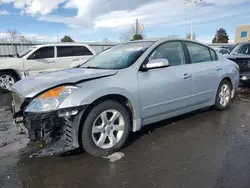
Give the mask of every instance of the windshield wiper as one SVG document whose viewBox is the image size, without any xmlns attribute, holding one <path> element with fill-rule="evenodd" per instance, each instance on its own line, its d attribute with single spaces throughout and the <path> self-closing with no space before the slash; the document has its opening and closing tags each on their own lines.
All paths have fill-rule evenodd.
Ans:
<svg viewBox="0 0 250 188">
<path fill-rule="evenodd" d="M 94 69 L 101 69 L 103 68 L 92 66 L 86 66 L 88 67 L 83 67 L 81 68 Z"/>
</svg>

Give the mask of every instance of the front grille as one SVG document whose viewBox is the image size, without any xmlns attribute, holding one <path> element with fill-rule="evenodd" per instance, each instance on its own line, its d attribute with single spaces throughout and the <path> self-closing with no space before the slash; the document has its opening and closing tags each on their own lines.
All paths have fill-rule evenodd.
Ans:
<svg viewBox="0 0 250 188">
<path fill-rule="evenodd" d="M 240 58 L 232 59 L 228 58 L 233 61 L 239 65 L 239 68 L 241 72 L 246 72 L 250 71 L 250 58 Z"/>
<path fill-rule="evenodd" d="M 42 120 L 41 117 L 38 113 L 37 115 L 33 114 L 34 115 L 29 114 L 25 114 L 26 124 L 30 132 L 33 132 L 33 135 L 29 135 L 30 139 L 32 137 L 31 141 L 35 141 L 43 139 L 52 138 L 57 138 L 58 136 L 60 137 L 64 132 L 62 129 L 62 128 L 65 124 L 65 120 L 56 116 L 55 113 L 51 113 L 49 116 L 49 113 L 45 115 L 47 116 L 42 116 L 43 118 Z"/>
</svg>

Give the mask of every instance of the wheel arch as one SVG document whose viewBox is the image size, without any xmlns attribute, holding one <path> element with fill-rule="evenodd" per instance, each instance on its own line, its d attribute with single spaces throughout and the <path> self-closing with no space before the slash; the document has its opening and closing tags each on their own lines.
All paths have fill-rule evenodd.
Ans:
<svg viewBox="0 0 250 188">
<path fill-rule="evenodd" d="M 140 130 L 141 126 L 140 121 L 137 121 L 137 115 L 138 115 L 134 104 L 132 103 L 130 99 L 121 94 L 107 94 L 93 100 L 92 103 L 89 104 L 83 113 L 79 124 L 78 133 L 78 141 L 80 145 L 81 143 L 81 132 L 86 118 L 91 111 L 96 105 L 108 100 L 113 100 L 118 102 L 125 106 L 128 110 L 129 113 L 131 117 L 131 120 L 132 126 L 130 130 L 134 132 Z"/>
<path fill-rule="evenodd" d="M 225 80 L 226 80 L 231 84 L 232 90 L 235 90 L 235 86 L 233 81 L 231 80 L 233 80 L 229 75 L 225 75 L 227 76 L 224 76 L 218 86 L 218 88 L 222 81 L 223 82 Z"/>
<path fill-rule="evenodd" d="M 9 72 L 16 76 L 16 77 L 19 81 L 21 78 L 20 74 L 18 74 L 18 72 L 16 70 L 12 69 L 2 69 L 1 68 L 0 73 L 3 72 Z"/>
<path fill-rule="evenodd" d="M 214 104 L 216 100 L 216 96 L 219 89 L 220 84 L 225 80 L 227 80 L 231 85 L 233 90 L 234 88 L 234 86 L 231 78 L 229 77 L 231 76 L 225 75 L 227 76 L 222 77 L 221 81 L 218 83 L 215 95 L 214 96 Z"/>
<path fill-rule="evenodd" d="M 91 101 L 88 106 L 83 115 L 83 116 L 85 115 L 86 116 L 94 107 L 95 106 L 100 103 L 109 100 L 113 100 L 118 102 L 124 105 L 128 110 L 131 116 L 132 120 L 132 131 L 136 131 L 138 130 L 137 126 L 139 125 L 136 125 L 135 120 L 139 118 L 140 115 L 138 111 L 135 106 L 137 104 L 134 104 L 132 99 L 125 96 L 121 94 L 115 93 L 117 94 L 107 94 L 99 97 Z M 84 119 L 84 118 L 85 117 L 81 118 Z"/>
</svg>

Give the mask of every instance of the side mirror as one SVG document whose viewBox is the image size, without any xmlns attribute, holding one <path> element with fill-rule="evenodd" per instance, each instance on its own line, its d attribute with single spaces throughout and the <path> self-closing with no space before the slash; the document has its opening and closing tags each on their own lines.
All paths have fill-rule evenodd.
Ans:
<svg viewBox="0 0 250 188">
<path fill-rule="evenodd" d="M 33 53 L 26 59 L 31 60 L 36 59 L 36 55 L 37 54 Z"/>
<path fill-rule="evenodd" d="M 169 61 L 166 59 L 156 59 L 154 60 L 150 60 L 147 64 L 143 66 L 143 69 L 146 70 L 158 68 L 168 67 L 169 65 Z"/>
</svg>

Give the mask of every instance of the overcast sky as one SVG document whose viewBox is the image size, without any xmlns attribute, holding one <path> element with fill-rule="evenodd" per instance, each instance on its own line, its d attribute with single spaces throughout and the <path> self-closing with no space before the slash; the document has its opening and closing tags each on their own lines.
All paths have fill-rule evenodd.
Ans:
<svg viewBox="0 0 250 188">
<path fill-rule="evenodd" d="M 184 4 L 184 0 L 89 0 L 0 0 L 0 35 L 5 35 L 6 29 L 16 29 L 25 36 L 36 38 L 37 40 L 52 41 L 57 40 L 57 32 L 60 38 L 64 35 L 70 35 L 75 41 L 100 41 L 106 38 L 113 41 L 119 41 L 120 33 L 126 31 L 130 26 L 138 18 L 140 22 L 144 24 L 145 30 L 146 37 L 166 37 L 172 35 L 177 35 L 183 38 L 190 30 L 190 15 L 193 14 L 194 31 L 199 41 L 206 42 L 211 42 L 216 30 L 221 27 L 226 29 L 232 42 L 235 36 L 235 30 L 237 25 L 250 24 L 250 0 L 205 0 L 192 7 L 192 4 Z"/>
</svg>

